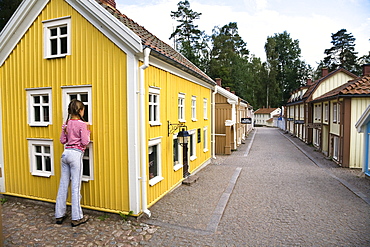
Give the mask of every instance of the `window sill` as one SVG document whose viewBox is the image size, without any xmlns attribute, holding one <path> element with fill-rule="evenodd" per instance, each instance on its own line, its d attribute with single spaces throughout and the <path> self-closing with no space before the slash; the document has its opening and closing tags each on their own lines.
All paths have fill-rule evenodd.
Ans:
<svg viewBox="0 0 370 247">
<path fill-rule="evenodd" d="M 50 123 L 29 123 L 29 126 L 32 127 L 47 127 L 52 124 Z"/>
<path fill-rule="evenodd" d="M 195 161 L 193 160 L 197 159 L 197 156 L 191 156 L 190 159 L 190 161 Z"/>
<path fill-rule="evenodd" d="M 164 178 L 160 176 L 157 176 L 149 180 L 149 185 L 152 186 L 153 186 L 163 180 Z"/>
<path fill-rule="evenodd" d="M 31 173 L 33 176 L 46 177 L 48 178 L 51 177 L 52 174 L 48 172 L 49 173 L 45 172 L 31 172 Z"/>
<path fill-rule="evenodd" d="M 178 122 L 182 123 L 186 123 L 186 120 L 182 119 L 179 119 Z"/>
<path fill-rule="evenodd" d="M 175 164 L 173 168 L 174 170 L 175 171 L 181 170 L 180 169 L 184 166 L 181 164 L 176 164 L 176 166 Z"/>
<path fill-rule="evenodd" d="M 151 127 L 160 126 L 163 124 L 159 122 L 151 122 L 149 123 Z"/>
<path fill-rule="evenodd" d="M 203 149 L 204 154 L 205 153 L 209 151 L 208 149 Z"/>
<path fill-rule="evenodd" d="M 196 119 L 192 119 L 193 122 L 199 121 Z"/>
</svg>

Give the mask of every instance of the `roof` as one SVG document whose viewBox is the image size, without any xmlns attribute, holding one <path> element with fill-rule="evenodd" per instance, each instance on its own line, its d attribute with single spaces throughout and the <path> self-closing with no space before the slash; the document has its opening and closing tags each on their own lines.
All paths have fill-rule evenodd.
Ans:
<svg viewBox="0 0 370 247">
<path fill-rule="evenodd" d="M 370 96 L 370 76 L 364 76 L 350 81 L 334 89 L 315 99 L 315 101 L 319 101 L 325 99 L 329 99 L 334 97 L 343 96 L 341 97 L 356 96 Z"/>
<path fill-rule="evenodd" d="M 343 68 L 339 68 L 329 73 L 325 76 L 313 82 L 312 83 L 308 88 L 304 95 L 298 100 L 300 101 L 294 102 L 290 101 L 290 99 L 288 100 L 287 105 L 291 105 L 295 103 L 301 103 L 307 101 L 316 89 L 321 83 L 322 82 L 338 73 L 342 72 L 354 78 L 356 78 L 358 77 L 354 74 Z M 295 92 L 300 89 L 303 87 L 301 87 L 293 92 Z"/>
<path fill-rule="evenodd" d="M 279 108 L 261 108 L 259 109 L 256 111 L 255 110 L 255 114 L 269 114 Z"/>
<path fill-rule="evenodd" d="M 135 22 L 115 8 L 110 5 L 103 3 L 99 0 L 94 0 L 96 1 L 121 22 L 130 29 L 141 38 L 144 47 L 149 47 L 154 52 L 153 56 L 157 56 L 161 58 L 166 60 L 173 65 L 182 69 L 205 81 L 210 84 L 215 85 L 215 81 L 213 80 L 201 70 L 197 67 L 185 57 L 169 45 L 161 40 L 146 29 L 142 26 Z"/>
</svg>

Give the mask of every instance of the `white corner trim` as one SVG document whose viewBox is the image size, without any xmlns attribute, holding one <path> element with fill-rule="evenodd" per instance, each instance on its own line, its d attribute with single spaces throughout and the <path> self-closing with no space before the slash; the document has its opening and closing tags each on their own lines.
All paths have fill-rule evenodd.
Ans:
<svg viewBox="0 0 370 247">
<path fill-rule="evenodd" d="M 22 2 L 10 19 L 0 34 L 0 66 L 2 66 L 5 61 L 10 54 L 16 46 L 20 40 L 49 1 L 47 0 L 29 0 L 27 1 L 22 1 Z"/>
</svg>

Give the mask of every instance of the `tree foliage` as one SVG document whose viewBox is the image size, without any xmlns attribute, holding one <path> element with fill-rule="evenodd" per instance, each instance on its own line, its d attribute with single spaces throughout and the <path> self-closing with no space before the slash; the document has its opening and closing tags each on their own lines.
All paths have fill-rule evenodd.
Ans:
<svg viewBox="0 0 370 247">
<path fill-rule="evenodd" d="M 4 27 L 15 11 L 21 2 L 23 0 L 0 0 L 0 33 Z"/>
<path fill-rule="evenodd" d="M 267 42 L 265 44 L 265 50 L 267 59 L 268 73 L 268 88 L 267 101 L 269 105 L 274 106 L 286 103 L 289 98 L 292 91 L 297 88 L 300 87 L 303 82 L 304 78 L 310 72 L 310 67 L 305 62 L 301 60 L 301 51 L 298 40 L 292 40 L 289 33 L 285 32 L 267 38 Z"/>
<path fill-rule="evenodd" d="M 355 52 L 355 39 L 352 33 L 347 33 L 347 29 L 341 29 L 336 33 L 331 35 L 332 39 L 331 43 L 334 45 L 330 48 L 325 50 L 324 53 L 326 56 L 323 61 L 323 65 L 331 71 L 341 68 L 347 69 L 349 71 L 356 74 L 360 71 L 360 67 L 357 63 L 357 52 Z"/>
</svg>

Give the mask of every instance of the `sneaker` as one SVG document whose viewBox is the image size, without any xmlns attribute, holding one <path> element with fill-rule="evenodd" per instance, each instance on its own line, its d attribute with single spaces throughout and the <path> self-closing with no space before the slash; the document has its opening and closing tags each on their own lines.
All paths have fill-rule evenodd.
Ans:
<svg viewBox="0 0 370 247">
<path fill-rule="evenodd" d="M 67 218 L 67 214 L 64 215 L 64 216 L 60 218 L 56 218 L 56 224 L 62 224 L 65 219 Z"/>
<path fill-rule="evenodd" d="M 84 217 L 78 220 L 72 220 L 71 225 L 73 227 L 75 227 L 85 223 L 89 220 L 89 217 L 85 215 L 86 216 L 82 216 Z"/>
</svg>

